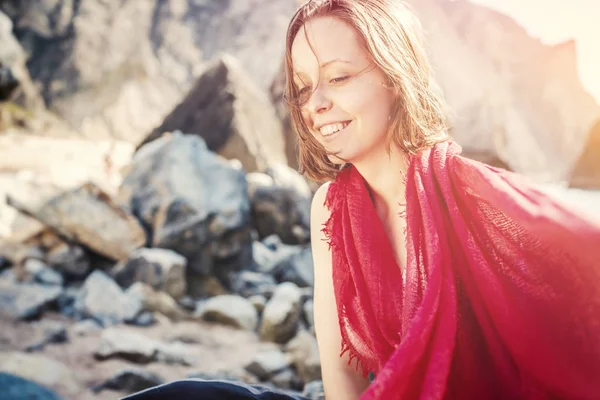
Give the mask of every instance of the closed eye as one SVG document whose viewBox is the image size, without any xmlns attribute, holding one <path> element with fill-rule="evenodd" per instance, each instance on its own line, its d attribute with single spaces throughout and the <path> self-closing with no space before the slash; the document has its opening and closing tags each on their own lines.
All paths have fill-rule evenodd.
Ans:
<svg viewBox="0 0 600 400">
<path fill-rule="evenodd" d="M 342 77 L 334 78 L 329 81 L 332 83 L 340 83 L 345 81 L 350 77 L 348 76 L 344 76 Z"/>
</svg>

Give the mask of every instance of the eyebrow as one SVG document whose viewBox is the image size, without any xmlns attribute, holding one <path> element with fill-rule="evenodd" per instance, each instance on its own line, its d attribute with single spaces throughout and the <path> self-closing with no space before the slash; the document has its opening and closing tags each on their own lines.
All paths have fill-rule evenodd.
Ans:
<svg viewBox="0 0 600 400">
<path fill-rule="evenodd" d="M 321 69 L 327 67 L 327 66 L 336 62 L 339 62 L 348 64 L 352 64 L 352 62 L 338 58 L 335 58 L 323 63 L 319 66 L 320 68 Z M 301 78 L 300 74 L 301 75 L 306 75 L 303 73 L 294 72 L 294 76 L 294 80 L 296 80 L 295 78 Z"/>
</svg>

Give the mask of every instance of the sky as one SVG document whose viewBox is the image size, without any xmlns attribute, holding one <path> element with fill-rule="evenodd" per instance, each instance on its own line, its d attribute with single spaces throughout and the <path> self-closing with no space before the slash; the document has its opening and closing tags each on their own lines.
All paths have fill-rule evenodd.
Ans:
<svg viewBox="0 0 600 400">
<path fill-rule="evenodd" d="M 586 90 L 600 103 L 600 0 L 470 0 L 471 2 L 487 6 L 511 17 L 526 29 L 532 36 L 540 38 L 545 44 L 556 44 L 572 38 L 576 41 L 579 75 Z"/>
</svg>

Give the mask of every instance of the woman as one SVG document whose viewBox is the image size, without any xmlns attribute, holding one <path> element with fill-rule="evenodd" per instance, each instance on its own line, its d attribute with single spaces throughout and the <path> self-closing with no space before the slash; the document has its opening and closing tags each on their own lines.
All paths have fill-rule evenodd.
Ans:
<svg viewBox="0 0 600 400">
<path fill-rule="evenodd" d="M 315 326 L 321 357 L 326 399 L 600 399 L 600 257 L 593 247 L 600 244 L 600 226 L 580 217 L 537 190 L 523 177 L 460 157 L 460 148 L 447 137 L 444 105 L 433 84 L 418 21 L 402 2 L 391 0 L 318 0 L 305 3 L 291 21 L 287 37 L 286 68 L 287 75 L 286 96 L 298 140 L 301 170 L 312 179 L 327 182 L 315 193 L 311 214 L 312 243 L 315 272 Z M 196 385 L 198 399 L 209 383 Z M 366 378 L 370 372 L 376 376 L 372 383 Z"/>
</svg>

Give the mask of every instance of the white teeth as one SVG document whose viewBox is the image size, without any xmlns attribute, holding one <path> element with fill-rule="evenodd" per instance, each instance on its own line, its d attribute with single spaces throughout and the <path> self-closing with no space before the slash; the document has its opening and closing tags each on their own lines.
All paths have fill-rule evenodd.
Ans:
<svg viewBox="0 0 600 400">
<path fill-rule="evenodd" d="M 320 128 L 320 131 L 322 135 L 327 136 L 339 131 L 345 128 L 348 124 L 348 122 L 344 122 L 342 123 L 334 123 L 325 125 Z"/>
</svg>

